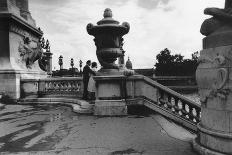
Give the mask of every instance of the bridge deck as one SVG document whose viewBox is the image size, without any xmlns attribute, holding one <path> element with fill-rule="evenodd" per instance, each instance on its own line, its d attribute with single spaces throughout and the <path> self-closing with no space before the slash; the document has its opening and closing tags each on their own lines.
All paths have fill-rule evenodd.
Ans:
<svg viewBox="0 0 232 155">
<path fill-rule="evenodd" d="M 96 155 L 111 155 L 128 154 L 135 155 L 139 154 L 148 155 L 171 155 L 175 154 L 182 155 L 196 155 L 192 150 L 190 141 L 196 136 L 183 128 L 157 114 L 152 114 L 148 116 L 138 116 L 132 115 L 125 117 L 105 117 L 101 118 L 92 116 L 84 116 L 73 113 L 69 107 L 65 106 L 61 106 L 45 105 L 41 106 L 31 105 L 7 105 L 0 110 L 1 119 L 0 124 L 1 133 L 0 138 L 0 152 L 9 151 L 5 154 L 12 154 L 30 152 L 35 155 L 46 154 L 55 154 Z"/>
</svg>

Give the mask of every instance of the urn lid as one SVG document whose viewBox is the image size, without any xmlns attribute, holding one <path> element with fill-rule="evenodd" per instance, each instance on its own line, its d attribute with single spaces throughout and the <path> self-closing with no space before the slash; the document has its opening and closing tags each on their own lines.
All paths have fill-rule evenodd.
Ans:
<svg viewBox="0 0 232 155">
<path fill-rule="evenodd" d="M 113 16 L 112 12 L 110 8 L 106 8 L 103 15 L 104 18 L 101 20 L 97 22 L 97 25 L 109 24 L 113 24 L 117 25 L 120 23 L 112 18 Z"/>
<path fill-rule="evenodd" d="M 112 16 L 113 16 L 112 12 L 110 8 L 106 8 L 103 15 L 104 18 L 96 23 L 98 24 L 96 25 L 92 25 L 94 24 L 89 23 L 86 28 L 88 33 L 91 35 L 96 36 L 98 34 L 113 34 L 117 35 L 122 36 L 128 33 L 130 29 L 130 27 L 129 23 L 125 22 L 124 22 L 120 25 L 119 26 L 119 22 L 113 19 Z"/>
</svg>

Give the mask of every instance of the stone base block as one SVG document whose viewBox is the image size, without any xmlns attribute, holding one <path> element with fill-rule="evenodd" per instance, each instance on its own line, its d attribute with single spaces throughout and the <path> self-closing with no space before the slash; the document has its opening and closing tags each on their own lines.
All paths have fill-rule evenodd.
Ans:
<svg viewBox="0 0 232 155">
<path fill-rule="evenodd" d="M 211 129 L 204 127 L 200 124 L 198 126 L 199 133 L 198 136 L 199 134 L 198 140 L 199 138 L 199 144 L 200 144 L 210 149 L 216 150 L 216 151 L 228 154 L 232 154 L 232 134 L 228 132 L 223 132 Z"/>
<path fill-rule="evenodd" d="M 125 101 L 126 100 L 97 100 L 95 103 L 94 111 L 94 115 L 99 116 L 123 116 L 127 115 L 127 107 Z"/>
<path fill-rule="evenodd" d="M 17 99 L 20 98 L 20 75 L 15 73 L 6 73 L 4 74 L 0 74 L 0 95 L 7 95 L 13 99 Z"/>
<path fill-rule="evenodd" d="M 201 155 L 228 155 L 226 154 L 222 154 L 224 153 L 217 152 L 213 150 L 211 150 L 207 148 L 205 148 L 205 147 L 200 145 L 197 138 L 193 140 L 193 149 L 199 153 Z"/>
</svg>

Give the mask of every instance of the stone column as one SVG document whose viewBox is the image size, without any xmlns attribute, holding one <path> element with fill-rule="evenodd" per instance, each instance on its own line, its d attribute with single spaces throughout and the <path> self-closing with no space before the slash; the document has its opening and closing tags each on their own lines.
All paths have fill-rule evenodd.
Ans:
<svg viewBox="0 0 232 155">
<path fill-rule="evenodd" d="M 41 69 L 39 65 L 39 58 L 41 54 L 41 49 L 39 45 L 39 40 L 43 34 L 32 22 L 32 24 L 27 20 L 23 19 L 14 9 L 17 8 L 19 12 L 19 8 L 14 5 L 19 3 L 24 5 L 24 10 L 28 10 L 28 1 L 17 0 L 17 2 L 14 0 L 2 0 L 0 3 L 0 43 L 1 47 L 0 50 L 0 95 L 7 95 L 14 99 L 20 98 L 20 80 L 23 78 L 38 78 L 47 77 L 47 74 L 43 71 Z"/>
<path fill-rule="evenodd" d="M 204 21 L 201 28 L 201 33 L 206 36 L 203 40 L 203 50 L 201 51 L 199 61 L 200 63 L 197 70 L 196 75 L 199 91 L 201 102 L 201 121 L 198 126 L 199 132 L 198 137 L 194 140 L 193 145 L 196 150 L 201 154 L 207 155 L 232 154 L 232 85 L 232 26 L 230 23 L 232 22 L 231 11 L 232 11 L 231 4 L 231 0 L 226 2 L 225 9 L 209 8 L 205 9 L 205 14 L 211 15 L 214 17 Z"/>
<path fill-rule="evenodd" d="M 28 19 L 28 15 L 30 15 L 28 3 L 28 0 L 17 0 L 16 3 L 16 4 L 20 9 L 20 13 L 23 18 Z"/>
</svg>

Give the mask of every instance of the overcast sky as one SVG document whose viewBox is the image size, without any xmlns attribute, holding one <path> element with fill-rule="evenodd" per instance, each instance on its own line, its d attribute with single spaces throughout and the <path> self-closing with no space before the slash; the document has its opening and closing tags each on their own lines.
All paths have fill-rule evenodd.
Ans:
<svg viewBox="0 0 232 155">
<path fill-rule="evenodd" d="M 96 22 L 102 19 L 105 8 L 111 8 L 113 12 L 113 18 L 117 20 L 121 23 L 125 21 L 129 22 L 131 27 L 130 32 L 124 36 L 125 43 L 124 48 L 126 52 L 126 60 L 128 56 L 131 58 L 134 68 L 152 68 L 154 65 L 156 56 L 163 48 L 168 48 L 174 53 L 179 53 L 185 56 L 185 58 L 190 58 L 193 52 L 201 50 L 202 46 L 202 36 L 199 31 L 201 25 L 204 20 L 209 17 L 203 14 L 204 7 L 224 7 L 224 0 L 29 0 L 30 10 L 33 17 L 36 20 L 37 26 L 43 30 L 45 38 L 48 38 L 51 44 L 51 50 L 53 54 L 53 68 L 58 69 L 58 57 L 63 54 L 64 60 L 64 67 L 68 69 L 70 62 L 70 58 L 74 58 L 75 66 L 78 66 L 78 62 L 81 58 L 84 62 L 89 59 L 97 62 L 96 53 L 96 49 L 93 41 L 93 37 L 87 34 L 86 29 L 86 24 L 91 23 L 96 24 Z"/>
</svg>

